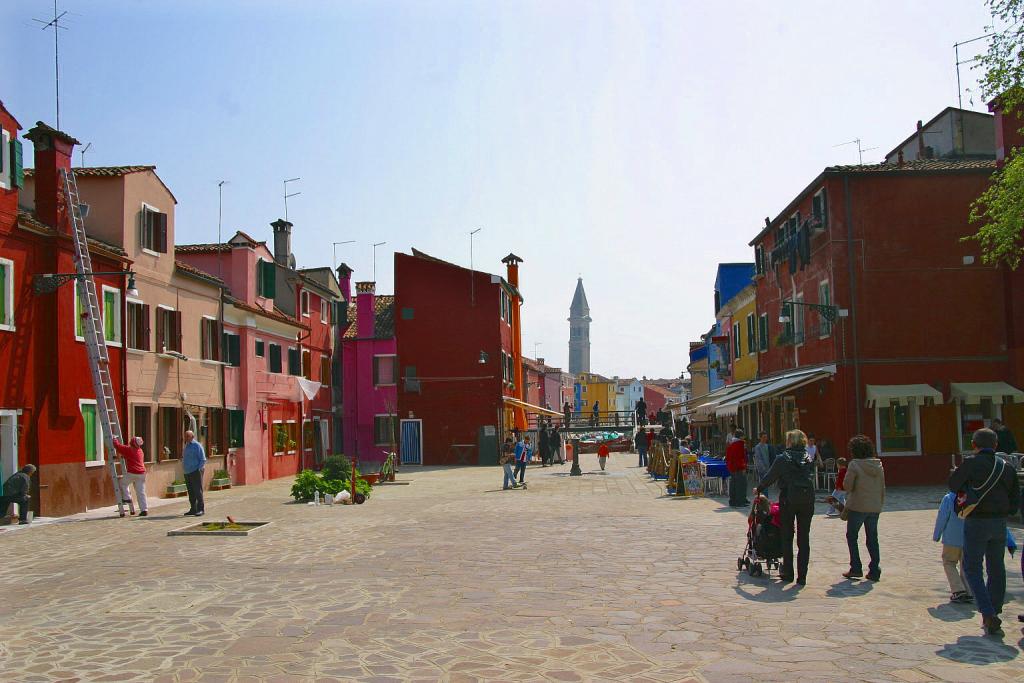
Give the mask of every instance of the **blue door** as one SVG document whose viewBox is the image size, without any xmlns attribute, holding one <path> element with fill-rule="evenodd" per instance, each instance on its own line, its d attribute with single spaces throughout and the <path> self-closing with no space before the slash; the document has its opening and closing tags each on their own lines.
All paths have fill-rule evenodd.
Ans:
<svg viewBox="0 0 1024 683">
<path fill-rule="evenodd" d="M 400 445 L 401 461 L 402 465 L 413 464 L 417 465 L 422 464 L 422 420 L 418 419 L 403 419 L 401 422 L 401 441 Z"/>
</svg>

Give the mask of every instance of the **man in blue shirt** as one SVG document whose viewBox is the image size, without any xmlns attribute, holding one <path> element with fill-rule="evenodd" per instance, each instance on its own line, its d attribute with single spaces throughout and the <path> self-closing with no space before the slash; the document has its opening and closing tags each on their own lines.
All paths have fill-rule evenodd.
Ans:
<svg viewBox="0 0 1024 683">
<path fill-rule="evenodd" d="M 185 442 L 182 461 L 186 486 L 188 493 L 190 507 L 185 516 L 203 516 L 205 512 L 203 493 L 203 477 L 206 460 L 206 456 L 203 447 L 195 438 L 194 432 L 190 430 L 184 433 Z"/>
<path fill-rule="evenodd" d="M 524 484 L 526 466 L 532 454 L 532 449 L 529 436 L 525 436 L 523 440 L 519 441 L 516 445 L 514 454 L 515 456 L 515 463 L 514 478 L 518 476 L 520 486 Z"/>
</svg>

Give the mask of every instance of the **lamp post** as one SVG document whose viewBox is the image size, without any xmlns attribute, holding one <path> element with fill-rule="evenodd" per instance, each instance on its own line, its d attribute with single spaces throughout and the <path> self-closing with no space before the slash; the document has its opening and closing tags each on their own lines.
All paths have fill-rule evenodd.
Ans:
<svg viewBox="0 0 1024 683">
<path fill-rule="evenodd" d="M 582 472 L 580 468 L 580 438 L 576 438 L 572 440 L 573 454 L 573 462 L 570 473 L 570 476 L 582 476 Z"/>
</svg>

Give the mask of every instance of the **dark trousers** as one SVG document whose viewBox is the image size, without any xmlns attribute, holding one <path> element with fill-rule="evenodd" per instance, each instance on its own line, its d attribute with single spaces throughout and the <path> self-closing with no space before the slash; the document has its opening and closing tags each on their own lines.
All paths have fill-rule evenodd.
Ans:
<svg viewBox="0 0 1024 683">
<path fill-rule="evenodd" d="M 729 502 L 730 506 L 742 506 L 746 504 L 747 480 L 746 473 L 742 471 L 730 473 L 729 492 Z"/>
<path fill-rule="evenodd" d="M 638 447 L 639 461 L 638 467 L 646 467 L 648 463 L 647 452 L 646 446 Z"/>
<path fill-rule="evenodd" d="M 858 544 L 860 527 L 864 526 L 866 537 L 866 543 L 870 558 L 868 570 L 869 575 L 880 575 L 880 558 L 878 538 L 878 527 L 879 513 L 865 513 L 849 510 L 848 514 L 846 535 L 850 557 L 850 570 L 860 574 L 863 570 Z"/>
<path fill-rule="evenodd" d="M 1004 557 L 1006 545 L 1006 526 L 1004 518 L 978 518 L 971 516 L 964 519 L 964 543 L 963 552 L 964 572 L 979 611 L 984 617 L 1001 613 L 1005 595 L 1005 574 Z M 987 572 L 987 584 L 982 569 L 983 558 Z"/>
<path fill-rule="evenodd" d="M 30 506 L 28 496 L 0 496 L 0 515 L 5 516 L 8 514 L 10 504 L 15 503 L 19 504 L 19 521 L 26 522 Z"/>
<path fill-rule="evenodd" d="M 201 468 L 194 472 L 184 474 L 184 477 L 190 505 L 189 510 L 192 512 L 205 512 L 205 508 L 203 494 L 203 480 L 204 468 Z"/>
<path fill-rule="evenodd" d="M 796 576 L 800 579 L 806 578 L 809 561 L 810 546 L 809 541 L 809 530 L 814 511 L 814 505 L 812 501 L 794 503 L 786 502 L 780 506 L 780 518 L 782 530 L 783 558 L 783 565 L 781 571 L 783 576 L 794 576 L 793 555 L 793 542 L 795 534 L 798 547 L 797 569 Z"/>
<path fill-rule="evenodd" d="M 519 483 L 523 483 L 524 481 L 526 466 L 526 461 L 517 461 L 515 466 L 514 477 L 518 477 Z"/>
</svg>

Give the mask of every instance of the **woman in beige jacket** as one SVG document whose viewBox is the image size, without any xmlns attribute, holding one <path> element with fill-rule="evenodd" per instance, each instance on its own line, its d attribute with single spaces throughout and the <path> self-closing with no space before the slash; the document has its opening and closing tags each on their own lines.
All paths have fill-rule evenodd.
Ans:
<svg viewBox="0 0 1024 683">
<path fill-rule="evenodd" d="M 858 435 L 849 440 L 848 449 L 851 456 L 843 486 L 847 496 L 845 508 L 847 519 L 847 530 L 846 535 L 850 558 L 850 569 L 842 575 L 848 579 L 864 577 L 858 545 L 860 527 L 865 527 L 867 549 L 870 556 L 867 578 L 873 581 L 880 580 L 880 559 L 878 539 L 878 519 L 884 504 L 885 492 L 884 470 L 880 459 L 876 457 L 874 445 L 868 436 Z"/>
</svg>

